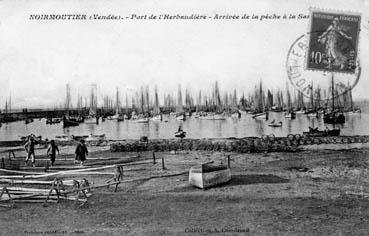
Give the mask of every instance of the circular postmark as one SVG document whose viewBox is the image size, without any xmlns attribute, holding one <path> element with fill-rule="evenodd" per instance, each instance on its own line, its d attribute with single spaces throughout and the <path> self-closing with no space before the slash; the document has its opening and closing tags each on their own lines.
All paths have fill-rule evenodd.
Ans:
<svg viewBox="0 0 369 236">
<path fill-rule="evenodd" d="M 296 89 L 306 97 L 312 100 L 329 100 L 337 97 L 341 95 L 346 94 L 355 87 L 359 80 L 361 71 L 361 70 L 357 56 L 354 61 L 347 60 L 347 64 L 339 66 L 350 69 L 350 73 L 339 72 L 332 70 L 333 64 L 328 63 L 326 55 L 322 52 L 309 50 L 309 39 L 314 38 L 319 38 L 320 32 L 311 32 L 311 33 L 303 35 L 297 38 L 290 48 L 287 56 L 286 67 L 289 80 L 294 87 Z M 320 65 L 319 66 L 324 69 L 307 69 L 308 63 Z M 350 55 L 350 44 L 346 45 L 347 55 Z"/>
</svg>

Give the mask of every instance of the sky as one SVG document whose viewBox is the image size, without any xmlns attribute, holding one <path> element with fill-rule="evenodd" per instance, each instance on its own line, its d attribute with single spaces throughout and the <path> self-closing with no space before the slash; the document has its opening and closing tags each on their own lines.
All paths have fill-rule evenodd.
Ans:
<svg viewBox="0 0 369 236">
<path fill-rule="evenodd" d="M 152 14 L 186 15 L 191 14 L 211 15 L 222 14 L 272 15 L 295 14 L 309 15 L 309 7 L 347 11 L 363 14 L 359 43 L 359 57 L 362 70 L 360 80 L 353 92 L 354 99 L 369 99 L 368 89 L 369 85 L 369 0 L 296 0 L 277 1 L 271 0 L 246 1 L 242 0 L 128 0 L 124 1 L 112 0 L 63 0 L 55 1 L 1 0 L 0 8 L 0 108 L 4 108 L 7 97 L 12 96 L 12 108 L 46 108 L 65 103 L 66 83 L 71 84 L 73 104 L 77 103 L 77 94 L 88 97 L 91 84 L 97 84 L 99 100 L 105 95 L 114 96 L 114 91 L 119 88 L 123 98 L 143 86 L 149 86 L 151 90 L 157 85 L 160 94 L 177 92 L 178 83 L 196 93 L 200 89 L 208 92 L 217 79 L 222 91 L 252 92 L 257 83 L 262 80 L 265 87 L 272 89 L 284 88 L 287 82 L 286 61 L 288 51 L 294 41 L 308 31 L 309 19 L 249 20 L 111 20 L 63 21 L 29 20 L 30 14 L 97 14 L 101 15 L 112 14 L 124 16 Z"/>
</svg>

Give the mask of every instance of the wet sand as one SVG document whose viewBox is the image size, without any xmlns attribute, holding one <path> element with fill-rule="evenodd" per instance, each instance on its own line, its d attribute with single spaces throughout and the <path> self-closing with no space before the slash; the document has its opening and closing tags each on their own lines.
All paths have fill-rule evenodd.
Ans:
<svg viewBox="0 0 369 236">
<path fill-rule="evenodd" d="M 164 157 L 166 170 L 162 170 L 161 163 L 139 166 L 123 173 L 125 179 L 180 172 L 188 169 L 195 164 L 211 160 L 226 163 L 226 156 L 231 155 L 232 180 L 228 183 L 205 191 L 189 186 L 187 174 L 172 177 L 155 179 L 119 185 L 118 192 L 113 193 L 105 188 L 94 190 L 86 206 L 80 207 L 72 202 L 50 203 L 45 207 L 40 204 L 18 203 L 15 209 L 0 209 L 0 221 L 1 235 L 45 234 L 49 231 L 55 235 L 210 235 L 214 234 L 225 235 L 303 235 L 366 235 L 369 230 L 368 218 L 369 214 L 369 186 L 368 182 L 369 172 L 365 167 L 369 164 L 367 158 L 369 149 L 354 149 L 350 150 L 310 150 L 294 153 L 258 153 L 246 154 L 215 152 L 178 152 L 174 154 L 167 152 L 156 153 L 157 160 Z M 133 157 L 138 153 L 111 153 L 106 149 L 93 148 L 90 157 Z M 73 147 L 63 147 L 61 156 L 57 161 L 72 156 Z M 142 152 L 137 160 L 152 159 L 152 152 Z M 105 177 L 90 177 L 94 182 L 103 181 Z"/>
</svg>

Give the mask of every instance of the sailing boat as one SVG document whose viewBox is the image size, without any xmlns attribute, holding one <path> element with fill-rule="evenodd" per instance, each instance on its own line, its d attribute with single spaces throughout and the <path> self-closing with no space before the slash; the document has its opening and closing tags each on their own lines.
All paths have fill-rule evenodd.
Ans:
<svg viewBox="0 0 369 236">
<path fill-rule="evenodd" d="M 285 117 L 290 119 L 294 119 L 296 118 L 296 114 L 293 110 L 292 107 L 291 96 L 288 88 L 288 84 L 286 84 L 287 94 L 287 112 L 285 113 Z"/>
<path fill-rule="evenodd" d="M 267 112 L 265 112 L 265 108 L 264 97 L 262 86 L 262 82 L 260 82 L 259 90 L 256 91 L 255 96 L 256 103 L 257 107 L 256 113 L 252 116 L 252 118 L 257 119 L 268 119 L 267 114 Z"/>
<path fill-rule="evenodd" d="M 186 119 L 186 117 L 183 109 L 182 98 L 181 86 L 179 84 L 178 89 L 177 105 L 176 110 L 176 119 L 178 120 L 185 121 Z"/>
<path fill-rule="evenodd" d="M 117 87 L 116 92 L 116 99 L 115 114 L 113 116 L 109 116 L 108 119 L 109 120 L 118 120 L 120 116 L 119 113 L 119 90 Z"/>
<path fill-rule="evenodd" d="M 351 85 L 346 93 L 348 98 L 346 99 L 348 99 L 350 103 L 350 107 L 347 113 L 350 114 L 359 114 L 361 113 L 361 109 L 357 106 L 354 106 L 352 95 L 352 88 Z"/>
<path fill-rule="evenodd" d="M 323 116 L 324 123 L 334 124 L 339 123 L 345 123 L 345 117 L 342 112 L 335 110 L 335 103 L 334 96 L 335 98 L 334 89 L 334 76 L 332 72 L 331 91 L 332 89 L 332 108 L 331 112 L 327 113 L 324 113 L 324 118 Z"/>
<path fill-rule="evenodd" d="M 153 118 L 152 116 L 151 120 L 156 121 L 162 121 L 163 118 L 161 113 L 160 110 L 159 103 L 159 99 L 156 85 L 155 88 L 155 97 L 153 113 Z"/>
<path fill-rule="evenodd" d="M 71 84 L 67 84 L 66 87 L 66 102 L 65 107 L 66 111 L 66 115 L 63 116 L 63 126 L 64 128 L 72 126 L 78 126 L 80 122 L 79 123 L 79 119 L 70 117 L 69 115 L 70 111 L 69 112 L 71 102 L 70 85 Z"/>
<path fill-rule="evenodd" d="M 305 106 L 304 103 L 304 97 L 302 93 L 303 92 L 298 91 L 297 100 L 297 109 L 296 114 L 299 114 L 304 113 Z"/>
<path fill-rule="evenodd" d="M 309 110 L 305 111 L 305 114 L 310 117 L 316 117 L 318 116 L 315 105 L 314 100 L 314 95 L 313 82 L 310 87 L 310 106 Z"/>
<path fill-rule="evenodd" d="M 86 124 L 97 124 L 99 123 L 97 115 L 97 100 L 96 95 L 94 91 L 94 84 L 91 88 L 90 101 L 89 113 L 88 117 L 85 121 Z M 82 105 L 82 99 L 81 97 L 78 103 L 78 106 L 81 111 Z"/>
<path fill-rule="evenodd" d="M 140 98 L 141 102 L 140 102 L 142 114 L 139 114 L 135 120 L 136 123 L 148 123 L 149 121 L 149 119 L 148 118 L 144 116 L 145 112 L 145 108 L 144 110 L 145 104 L 145 98 L 142 86 L 141 89 L 141 94 Z M 146 96 L 147 94 L 146 98 L 148 98 L 148 97 L 148 91 L 145 92 L 147 92 Z M 147 100 L 146 102 L 148 103 L 148 99 Z"/>
</svg>

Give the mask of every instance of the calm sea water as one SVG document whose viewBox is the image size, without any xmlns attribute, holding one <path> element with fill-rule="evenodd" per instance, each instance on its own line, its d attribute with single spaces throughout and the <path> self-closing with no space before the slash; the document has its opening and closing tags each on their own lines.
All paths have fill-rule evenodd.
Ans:
<svg viewBox="0 0 369 236">
<path fill-rule="evenodd" d="M 20 136 L 24 136 L 32 133 L 37 136 L 41 135 L 44 138 L 52 139 L 57 135 L 75 135 L 106 134 L 106 139 L 137 139 L 144 135 L 150 138 L 174 138 L 174 134 L 181 123 L 189 138 L 218 138 L 259 136 L 273 134 L 276 136 L 286 136 L 291 133 L 295 134 L 307 131 L 309 126 L 323 129 L 327 126 L 332 129 L 332 125 L 324 124 L 322 118 L 308 117 L 302 114 L 297 114 L 297 118 L 293 120 L 285 119 L 283 113 L 275 113 L 271 112 L 269 116 L 269 120 L 256 120 L 246 113 L 242 115 L 241 119 L 236 119 L 228 118 L 225 120 L 203 120 L 194 118 L 190 118 L 183 122 L 167 116 L 163 118 L 169 122 L 150 121 L 149 123 L 136 123 L 132 121 L 117 122 L 108 120 L 97 125 L 93 124 L 82 124 L 76 127 L 63 128 L 62 124 L 46 125 L 46 119 L 36 120 L 32 123 L 26 125 L 24 121 L 4 124 L 0 128 L 0 140 L 19 140 Z M 369 134 L 369 112 L 365 111 L 360 114 L 345 115 L 347 120 L 345 124 L 335 126 L 342 128 L 342 135 L 365 135 Z M 284 122 L 282 127 L 269 127 L 268 125 L 273 119 Z"/>
</svg>

